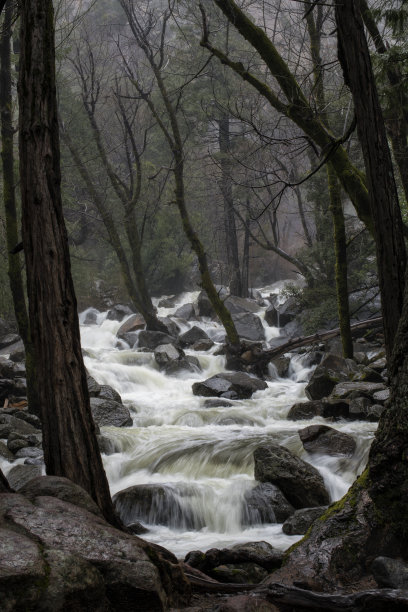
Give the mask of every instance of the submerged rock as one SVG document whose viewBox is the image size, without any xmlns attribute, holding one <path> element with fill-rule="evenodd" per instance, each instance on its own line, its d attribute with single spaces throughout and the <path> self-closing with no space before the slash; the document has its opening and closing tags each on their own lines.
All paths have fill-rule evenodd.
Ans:
<svg viewBox="0 0 408 612">
<path fill-rule="evenodd" d="M 254 473 L 255 479 L 261 482 L 270 482 L 276 485 L 283 493 L 287 499 L 296 509 L 308 507 L 328 505 L 329 501 L 329 496 L 322 477 L 316 469 L 299 458 L 283 447 L 275 444 L 270 444 L 266 446 L 260 446 L 254 451 L 255 468 Z"/>
<path fill-rule="evenodd" d="M 284 523 L 282 527 L 283 532 L 287 535 L 304 535 L 314 521 L 326 511 L 328 506 L 320 506 L 322 507 L 305 508 L 296 510 Z"/>
<path fill-rule="evenodd" d="M 283 523 L 294 511 L 293 507 L 286 498 L 277 486 L 268 482 L 259 484 L 245 494 L 241 520 L 243 525 L 252 525 L 268 523 Z"/>
<path fill-rule="evenodd" d="M 194 395 L 210 397 L 225 397 L 228 399 L 248 399 L 257 391 L 266 389 L 268 385 L 262 380 L 241 372 L 227 373 L 218 374 L 204 381 L 200 382 L 194 383 L 192 387 Z"/>
<path fill-rule="evenodd" d="M 317 454 L 324 454 L 332 456 L 350 456 L 354 454 L 356 447 L 356 443 L 353 437 L 349 435 L 334 429 L 325 425 L 313 425 L 298 431 L 299 436 L 306 451 Z"/>
</svg>

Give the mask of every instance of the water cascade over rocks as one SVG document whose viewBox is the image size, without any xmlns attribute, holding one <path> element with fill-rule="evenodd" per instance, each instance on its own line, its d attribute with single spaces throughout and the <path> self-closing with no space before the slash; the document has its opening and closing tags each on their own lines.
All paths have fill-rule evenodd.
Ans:
<svg viewBox="0 0 408 612">
<path fill-rule="evenodd" d="M 366 420 L 343 419 L 344 411 L 339 412 L 340 418 L 326 418 L 330 411 L 318 408 L 320 400 L 309 401 L 316 409 L 300 410 L 307 400 L 305 388 L 320 359 L 314 359 L 315 353 L 293 354 L 269 367 L 270 375 L 265 383 L 246 374 L 229 372 L 224 380 L 225 357 L 218 353 L 225 335 L 222 327 L 204 307 L 207 303 L 195 292 L 162 301 L 157 313 L 169 324 L 169 334 L 143 331 L 138 317 L 122 308 L 104 314 L 90 308 L 80 315 L 83 351 L 93 397 L 92 406 L 101 430 L 100 440 L 104 463 L 116 506 L 126 524 L 135 526 L 146 540 L 161 544 L 180 558 L 193 550 L 223 549 L 249 542 L 263 541 L 282 551 L 299 539 L 303 528 L 291 526 L 282 531 L 282 525 L 299 507 L 325 506 L 341 497 L 364 467 L 377 423 Z M 264 299 L 275 293 L 274 303 L 279 304 L 278 288 L 272 286 L 258 291 L 258 300 L 229 299 L 235 317 L 242 320 L 247 340 L 263 341 L 263 347 L 277 346 L 285 332 L 267 322 L 271 302 Z M 315 499 L 297 490 L 283 472 L 295 464 L 302 480 L 310 472 L 317 488 Z M 255 458 L 273 454 L 278 446 L 283 446 L 276 480 L 266 475 L 277 467 L 257 466 L 258 481 L 254 478 Z M 2 456 L 0 464 L 6 475 L 25 459 Z M 348 446 L 330 454 L 325 448 L 332 438 Z M 336 395 L 348 410 L 350 404 L 345 391 Z M 298 404 L 296 416 L 288 420 L 289 409 Z M 329 424 L 331 429 L 304 429 Z M 338 383 L 348 386 L 345 376 Z M 120 397 L 108 390 L 113 387 Z"/>
</svg>

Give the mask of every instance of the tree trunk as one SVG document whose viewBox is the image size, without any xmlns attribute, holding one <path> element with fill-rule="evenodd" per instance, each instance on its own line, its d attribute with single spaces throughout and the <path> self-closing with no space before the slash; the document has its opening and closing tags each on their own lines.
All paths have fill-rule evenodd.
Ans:
<svg viewBox="0 0 408 612">
<path fill-rule="evenodd" d="M 31 331 L 35 352 L 42 417 L 44 454 L 47 473 L 67 477 L 87 490 L 101 509 L 106 519 L 115 524 L 119 524 L 113 509 L 107 481 L 99 451 L 90 407 L 85 368 L 82 357 L 75 294 L 71 275 L 67 236 L 63 217 L 60 186 L 60 169 L 59 138 L 55 81 L 54 34 L 54 17 L 52 0 L 22 0 L 20 5 L 22 45 L 20 63 L 19 96 L 20 174 L 22 198 L 23 239 L 27 270 L 27 285 Z"/>
<path fill-rule="evenodd" d="M 37 392 L 34 352 L 31 340 L 29 322 L 25 299 L 25 295 L 21 261 L 19 253 L 12 253 L 19 241 L 17 214 L 15 196 L 14 165 L 14 128 L 12 120 L 12 109 L 13 105 L 12 94 L 11 63 L 11 43 L 13 12 L 13 3 L 8 0 L 4 12 L 4 18 L 0 43 L 0 95 L 2 158 L 3 180 L 3 195 L 5 211 L 6 237 L 8 264 L 8 273 L 17 327 L 25 347 L 26 365 L 27 395 L 30 411 L 39 416 L 40 412 L 40 405 Z"/>
<path fill-rule="evenodd" d="M 231 294 L 242 297 L 242 284 L 240 268 L 238 244 L 232 188 L 231 165 L 229 158 L 230 152 L 230 118 L 228 114 L 224 114 L 218 121 L 219 133 L 218 137 L 220 152 L 221 184 L 221 189 L 224 205 L 224 211 L 226 231 L 226 236 L 227 256 L 229 272 L 229 288 Z"/>
<path fill-rule="evenodd" d="M 343 354 L 345 358 L 353 358 L 353 345 L 350 324 L 349 302 L 348 291 L 347 244 L 344 217 L 339 184 L 335 173 L 330 163 L 327 166 L 328 183 L 330 200 L 330 206 L 333 222 L 334 245 L 335 255 L 335 274 L 338 312 Z"/>
<path fill-rule="evenodd" d="M 392 164 L 384 123 L 378 97 L 362 20 L 357 4 L 349 0 L 336 5 L 336 18 L 338 30 L 339 58 L 341 62 L 347 83 L 353 96 L 358 133 L 363 152 L 369 188 L 371 213 L 374 225 L 374 231 L 384 324 L 385 341 L 388 360 L 391 361 L 392 350 L 403 303 L 405 278 L 406 255 L 403 234 L 403 228 Z"/>
<path fill-rule="evenodd" d="M 250 250 L 250 236 L 249 227 L 250 221 L 249 214 L 247 214 L 245 222 L 244 246 L 243 251 L 242 274 L 242 297 L 248 297 L 249 293 L 249 264 L 250 256 L 249 258 Z M 247 203 L 248 207 L 249 209 L 249 203 Z"/>
</svg>

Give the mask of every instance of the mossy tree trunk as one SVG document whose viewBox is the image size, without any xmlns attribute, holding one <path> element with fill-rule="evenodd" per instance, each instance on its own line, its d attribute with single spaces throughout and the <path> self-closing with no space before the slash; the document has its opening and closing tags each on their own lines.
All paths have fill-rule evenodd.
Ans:
<svg viewBox="0 0 408 612">
<path fill-rule="evenodd" d="M 345 358 L 353 358 L 353 345 L 350 322 L 348 286 L 347 247 L 347 243 L 343 210 L 340 187 L 337 177 L 330 163 L 327 166 L 328 183 L 330 202 L 330 209 L 332 214 L 335 257 L 335 274 L 338 312 L 343 354 Z"/>
<path fill-rule="evenodd" d="M 44 455 L 47 474 L 65 476 L 81 486 L 93 497 L 108 521 L 118 524 L 111 500 L 107 480 L 103 467 L 90 408 L 86 373 L 82 356 L 75 294 L 71 274 L 67 235 L 62 211 L 58 121 L 55 78 L 54 31 L 54 14 L 52 0 L 22 0 L 20 4 L 21 42 L 19 89 L 19 127 L 20 173 L 22 199 L 23 241 L 27 272 L 27 288 L 31 331 L 35 352 L 42 422 Z"/>
<path fill-rule="evenodd" d="M 15 190 L 14 163 L 14 129 L 12 113 L 13 103 L 12 95 L 11 52 L 11 45 L 13 14 L 13 1 L 7 0 L 4 11 L 4 19 L 1 27 L 0 50 L 0 97 L 2 157 L 3 183 L 3 194 L 5 213 L 6 238 L 8 261 L 8 273 L 15 316 L 19 333 L 24 344 L 26 361 L 27 396 L 30 411 L 37 415 L 40 415 L 40 406 L 37 392 L 34 351 L 31 339 L 29 322 L 25 298 L 24 282 L 22 272 L 22 264 L 19 253 L 12 253 L 20 240 L 19 236 Z"/>
</svg>

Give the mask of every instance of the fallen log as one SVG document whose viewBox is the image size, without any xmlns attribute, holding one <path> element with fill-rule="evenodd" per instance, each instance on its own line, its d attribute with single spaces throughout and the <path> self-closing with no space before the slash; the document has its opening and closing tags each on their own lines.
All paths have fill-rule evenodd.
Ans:
<svg viewBox="0 0 408 612">
<path fill-rule="evenodd" d="M 347 594 L 339 594 L 319 593 L 292 586 L 286 586 L 279 583 L 272 583 L 266 588 L 256 588 L 256 594 L 268 600 L 284 612 L 291 610 L 305 611 L 309 610 L 329 612 L 400 612 L 408 610 L 408 591 L 393 589 L 376 589 Z"/>
<path fill-rule="evenodd" d="M 258 347 L 251 347 L 243 343 L 243 351 L 236 352 L 233 347 L 227 347 L 226 353 L 228 369 L 241 370 L 253 373 L 259 376 L 263 376 L 266 372 L 267 366 L 272 359 L 292 350 L 298 348 L 319 343 L 330 339 L 340 335 L 340 328 L 336 328 L 325 332 L 312 334 L 307 336 L 292 338 L 285 343 L 271 349 L 264 351 Z M 382 317 L 376 317 L 351 325 L 351 332 L 354 333 L 365 329 L 378 327 L 382 327 Z"/>
</svg>

